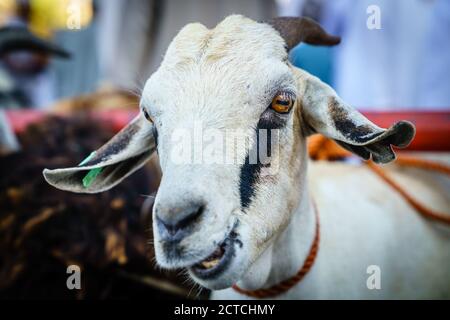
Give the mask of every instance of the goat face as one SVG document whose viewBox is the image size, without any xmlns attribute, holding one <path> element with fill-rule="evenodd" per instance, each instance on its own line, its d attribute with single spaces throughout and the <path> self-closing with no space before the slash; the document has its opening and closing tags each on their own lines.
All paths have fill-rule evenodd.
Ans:
<svg viewBox="0 0 450 320">
<path fill-rule="evenodd" d="M 269 107 L 275 95 L 285 92 L 294 97 L 297 93 L 296 79 L 287 61 L 287 53 L 283 39 L 267 24 L 259 24 L 238 15 L 225 20 L 211 31 L 199 24 L 187 25 L 174 39 L 159 70 L 148 80 L 143 91 L 142 106 L 154 122 L 158 136 L 158 149 L 163 176 L 155 201 L 153 216 L 156 255 L 158 263 L 165 267 L 189 267 L 190 274 L 194 279 L 210 288 L 223 288 L 232 285 L 259 255 L 277 231 L 287 224 L 300 188 L 299 169 L 303 162 L 300 149 L 304 150 L 303 139 L 295 132 L 294 127 L 299 125 L 293 111 L 281 115 Z M 247 140 L 249 148 L 235 148 L 233 163 L 225 163 L 226 155 L 214 164 L 205 161 L 181 164 L 174 160 L 174 143 L 182 140 L 173 139 L 176 133 L 183 129 L 193 137 L 196 127 L 200 127 L 205 135 L 216 130 L 226 140 L 233 134 L 239 135 L 239 141 Z M 281 134 L 274 133 L 272 140 L 279 140 L 271 149 L 271 168 L 245 159 L 254 148 L 258 128 L 279 130 Z M 225 140 L 223 146 L 223 153 L 231 153 Z M 273 175 L 265 171 L 279 171 Z M 209 257 L 202 265 L 198 263 Z"/>
<path fill-rule="evenodd" d="M 231 286 L 242 277 L 289 223 L 291 216 L 305 195 L 305 180 L 307 157 L 305 138 L 310 133 L 319 132 L 336 140 L 345 147 L 366 159 L 371 158 L 377 162 L 387 162 L 395 158 L 390 145 L 406 146 L 414 134 L 414 127 L 406 122 L 399 122 L 389 129 L 381 129 L 342 102 L 332 89 L 315 78 L 289 64 L 287 48 L 302 40 L 308 43 L 329 45 L 338 43 L 337 39 L 328 35 L 313 22 L 299 19 L 274 20 L 271 24 L 256 22 L 241 16 L 230 16 L 211 30 L 199 24 L 191 24 L 182 29 L 170 45 L 161 66 L 146 83 L 141 102 L 141 114 L 127 127 L 79 167 L 66 169 L 46 170 L 44 174 L 48 182 L 61 189 L 79 192 L 98 192 L 110 188 L 141 166 L 154 150 L 158 151 L 163 176 L 153 209 L 153 227 L 157 262 L 163 267 L 170 268 L 186 267 L 194 280 L 211 289 L 221 289 Z M 204 142 L 216 144 L 218 137 L 225 137 L 222 150 L 225 154 L 221 161 L 207 162 L 194 160 L 197 152 L 206 152 L 207 143 L 195 150 L 190 162 L 173 161 L 181 140 L 189 150 L 193 141 L 177 133 L 186 132 L 185 136 L 195 135 L 195 126 L 206 132 L 219 133 L 212 141 L 203 136 Z M 233 148 L 233 163 L 226 162 L 229 132 L 239 132 L 240 137 L 247 142 L 247 148 Z M 270 162 L 263 164 L 259 158 L 254 164 L 249 159 L 251 152 L 270 148 Z M 259 129 L 273 130 L 268 140 L 261 144 L 257 134 L 268 133 Z M 298 35 L 289 30 L 296 27 L 306 31 Z M 267 274 L 260 274 L 262 282 L 271 268 L 267 262 Z"/>
</svg>

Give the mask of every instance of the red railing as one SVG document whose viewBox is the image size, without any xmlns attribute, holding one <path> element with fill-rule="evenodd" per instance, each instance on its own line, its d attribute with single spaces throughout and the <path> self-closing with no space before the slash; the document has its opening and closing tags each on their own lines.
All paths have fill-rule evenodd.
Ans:
<svg viewBox="0 0 450 320">
<path fill-rule="evenodd" d="M 362 111 L 363 114 L 372 121 L 381 127 L 388 127 L 395 122 L 401 120 L 408 120 L 415 124 L 417 131 L 416 137 L 408 148 L 408 150 L 425 151 L 450 151 L 450 111 L 395 111 L 391 112 L 379 111 Z M 14 131 L 17 132 L 23 131 L 29 124 L 39 121 L 50 113 L 37 110 L 11 110 L 6 112 Z M 111 110 L 109 111 L 96 111 L 90 112 L 93 118 L 110 124 L 114 130 L 118 131 L 132 119 L 137 113 L 126 110 Z"/>
</svg>

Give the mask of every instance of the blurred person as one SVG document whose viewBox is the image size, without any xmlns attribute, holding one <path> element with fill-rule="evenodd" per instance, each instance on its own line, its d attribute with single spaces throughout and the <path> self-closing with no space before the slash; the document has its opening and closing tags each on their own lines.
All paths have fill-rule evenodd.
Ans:
<svg viewBox="0 0 450 320">
<path fill-rule="evenodd" d="M 16 69 L 17 72 L 28 73 L 39 71 L 44 64 L 47 57 L 51 56 L 68 57 L 68 53 L 52 43 L 46 41 L 32 34 L 29 30 L 24 27 L 16 26 L 0 27 L 0 61 L 5 59 L 7 67 L 11 69 Z M 10 107 L 20 107 L 22 103 L 27 103 L 27 97 L 19 90 L 15 87 L 12 78 L 4 71 L 0 70 L 0 155 L 4 155 L 19 150 L 19 144 L 9 123 L 6 115 L 4 109 Z M 22 53 L 18 60 L 14 55 L 18 52 Z"/>
<path fill-rule="evenodd" d="M 442 0 L 437 0 L 431 14 L 430 21 L 424 45 L 424 62 L 419 65 L 418 88 L 418 105 L 431 108 L 450 109 L 450 40 L 449 36 L 450 28 L 450 1 Z"/>
<path fill-rule="evenodd" d="M 286 15 L 302 15 L 306 7 L 315 2 L 316 9 L 315 16 L 330 33 L 342 36 L 342 41 L 340 45 L 332 49 L 332 56 L 323 63 L 331 63 L 327 74 L 329 78 L 322 80 L 330 82 L 342 98 L 358 108 L 383 110 L 402 109 L 437 109 L 450 108 L 450 75 L 449 71 L 450 41 L 448 34 L 450 17 L 449 2 L 444 0 L 357 0 L 323 1 L 313 0 L 279 0 L 280 12 Z M 369 29 L 367 23 L 373 13 L 368 8 L 375 5 L 379 8 L 381 25 L 381 29 Z M 298 52 L 293 61 L 310 58 Z"/>
<path fill-rule="evenodd" d="M 45 107 L 61 96 L 62 90 L 60 90 L 61 84 L 71 85 L 71 90 L 79 90 L 79 86 L 74 85 L 73 81 L 67 81 L 74 79 L 74 70 L 80 70 L 80 65 L 76 65 L 71 71 L 70 65 L 62 63 L 63 72 L 59 73 L 58 63 L 54 66 L 49 54 L 45 52 L 38 53 L 27 50 L 16 50 L 16 51 L 3 56 L 0 73 L 4 83 L 8 83 L 9 90 L 16 99 L 9 99 L 8 102 L 2 101 L 2 107 L 18 107 L 41 108 Z M 0 18 L 0 25 L 26 28 L 36 37 L 43 40 L 54 40 L 56 31 L 64 29 L 80 30 L 88 26 L 93 17 L 93 11 L 92 0 L 9 0 L 2 2 L 1 7 L 2 11 Z M 89 58 L 94 56 L 87 51 L 93 46 L 78 42 L 77 52 L 87 52 Z M 84 76 L 79 82 L 83 85 L 89 84 L 88 77 Z M 82 61 L 82 65 L 87 67 L 83 71 L 88 73 L 91 69 L 86 61 Z M 66 74 L 66 78 L 60 76 Z M 76 31 L 71 34 L 76 35 Z M 73 55 L 78 58 L 78 54 Z"/>
<path fill-rule="evenodd" d="M 182 26 L 191 21 L 201 21 L 212 27 L 225 16 L 234 13 L 240 13 L 258 20 L 266 19 L 274 16 L 274 0 L 249 0 L 244 2 L 240 0 L 217 1 L 205 0 L 189 0 L 183 1 L 171 0 L 40 0 L 8 0 L 7 10 L 16 12 L 15 20 L 28 25 L 32 31 L 46 38 L 52 38 L 60 45 L 72 53 L 71 61 L 52 61 L 41 71 L 32 75 L 13 74 L 14 80 L 29 99 L 21 104 L 35 108 L 46 107 L 61 99 L 80 96 L 105 88 L 122 88 L 139 94 L 146 79 L 159 65 L 169 42 Z M 81 4 L 82 14 L 81 28 L 71 28 L 70 9 L 71 2 Z M 24 15 L 17 15 L 20 10 Z M 21 7 L 26 9 L 16 10 Z"/>
<path fill-rule="evenodd" d="M 4 108 L 21 107 L 25 105 L 30 105 L 32 101 L 27 93 L 33 92 L 36 88 L 31 86 L 27 89 L 27 85 L 31 84 L 25 80 L 35 79 L 35 75 L 40 75 L 45 68 L 50 57 L 55 56 L 66 58 L 70 55 L 66 51 L 52 43 L 38 37 L 33 34 L 24 26 L 0 27 L 0 66 L 4 67 L 0 71 L 0 107 Z M 17 80 L 21 78 L 25 81 Z"/>
</svg>

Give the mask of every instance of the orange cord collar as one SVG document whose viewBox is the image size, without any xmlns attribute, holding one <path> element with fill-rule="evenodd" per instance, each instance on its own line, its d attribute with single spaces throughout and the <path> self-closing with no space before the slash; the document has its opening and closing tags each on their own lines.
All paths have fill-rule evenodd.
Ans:
<svg viewBox="0 0 450 320">
<path fill-rule="evenodd" d="M 309 253 L 299 271 L 293 276 L 279 283 L 268 288 L 261 289 L 255 290 L 247 290 L 243 289 L 236 285 L 236 284 L 232 286 L 233 289 L 241 294 L 246 295 L 253 298 L 268 298 L 276 296 L 285 292 L 289 290 L 302 280 L 312 267 L 316 258 L 318 252 L 320 239 L 320 231 L 319 216 L 317 207 L 315 202 L 312 201 L 316 219 L 315 229 L 315 235 L 309 251 Z"/>
</svg>

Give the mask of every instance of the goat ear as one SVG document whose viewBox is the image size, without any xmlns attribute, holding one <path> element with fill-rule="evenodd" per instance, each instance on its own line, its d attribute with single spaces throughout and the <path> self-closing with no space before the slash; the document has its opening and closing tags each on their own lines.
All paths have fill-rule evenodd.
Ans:
<svg viewBox="0 0 450 320">
<path fill-rule="evenodd" d="M 56 169 L 52 170 L 46 169 L 42 173 L 49 184 L 59 189 L 73 192 L 84 193 L 96 193 L 108 190 L 116 185 L 125 178 L 135 171 L 142 167 L 152 154 L 156 146 L 153 131 L 153 123 L 149 122 L 140 114 L 103 146 L 93 153 L 76 167 Z"/>
<path fill-rule="evenodd" d="M 377 163 L 387 163 L 395 159 L 395 154 L 392 149 L 391 145 L 402 148 L 408 146 L 415 134 L 415 128 L 413 124 L 407 121 L 400 121 L 394 124 L 389 129 L 380 128 L 370 121 L 356 110 L 344 103 L 337 95 L 333 89 L 315 77 L 302 70 L 295 68 L 295 73 L 298 81 L 301 106 L 299 110 L 307 128 L 305 128 L 307 134 L 316 133 L 322 134 L 337 141 L 341 146 L 366 160 L 371 159 Z"/>
</svg>

